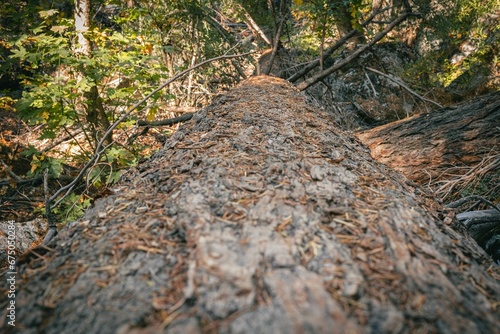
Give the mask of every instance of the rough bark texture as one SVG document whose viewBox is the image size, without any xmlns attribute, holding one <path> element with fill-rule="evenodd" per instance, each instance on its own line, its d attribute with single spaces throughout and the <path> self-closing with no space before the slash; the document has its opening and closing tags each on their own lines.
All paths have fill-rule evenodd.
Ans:
<svg viewBox="0 0 500 334">
<path fill-rule="evenodd" d="M 165 148 L 136 170 L 128 173 L 115 194 L 100 200 L 82 219 L 65 228 L 53 242 L 51 250 L 23 259 L 18 272 L 22 278 L 17 297 L 17 328 L 26 333 L 192 333 L 209 332 L 232 333 L 396 333 L 400 332 L 491 333 L 498 332 L 500 288 L 498 283 L 499 271 L 472 240 L 456 232 L 442 221 L 445 217 L 416 189 L 405 184 L 402 176 L 374 161 L 363 145 L 331 124 L 326 113 L 310 108 L 296 89 L 282 79 L 260 76 L 251 78 L 225 95 L 219 97 L 170 138 Z"/>
<path fill-rule="evenodd" d="M 439 178 L 443 172 L 450 168 L 456 173 L 465 166 L 470 166 L 478 163 L 485 157 L 500 154 L 500 91 L 478 98 L 472 102 L 468 102 L 460 105 L 414 116 L 410 118 L 388 124 L 356 134 L 358 138 L 370 148 L 372 156 L 377 160 L 384 163 L 402 173 L 409 178 L 423 185 Z"/>
</svg>

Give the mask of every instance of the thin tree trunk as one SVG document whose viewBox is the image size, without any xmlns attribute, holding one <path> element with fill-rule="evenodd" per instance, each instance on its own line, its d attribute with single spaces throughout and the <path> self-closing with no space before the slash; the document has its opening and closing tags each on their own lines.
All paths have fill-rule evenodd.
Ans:
<svg viewBox="0 0 500 334">
<path fill-rule="evenodd" d="M 64 229 L 50 246 L 20 260 L 16 321 L 25 333 L 153 333 L 166 331 L 172 333 L 387 333 L 412 332 L 493 333 L 498 329 L 500 286 L 492 276 L 500 274 L 478 246 L 443 223 L 443 213 L 430 201 L 428 206 L 413 187 L 406 185 L 402 176 L 376 162 L 356 139 L 336 128 L 323 111 L 312 109 L 288 82 L 272 77 L 251 77 L 238 87 L 219 97 L 170 138 L 165 148 L 150 161 L 125 176 L 119 192 L 99 201 L 83 218 Z M 3 298 L 0 307 L 7 308 Z"/>
<path fill-rule="evenodd" d="M 74 13 L 75 23 L 75 29 L 77 34 L 78 42 L 77 46 L 75 49 L 75 53 L 82 54 L 86 56 L 90 56 L 91 52 L 91 44 L 85 35 L 90 29 L 90 0 L 75 0 L 75 9 Z"/>
<path fill-rule="evenodd" d="M 110 125 L 96 85 L 93 85 L 90 90 L 84 93 L 84 102 L 86 106 L 86 119 L 88 122 L 91 129 L 91 137 L 95 145 L 99 141 L 101 136 L 106 132 Z M 81 54 L 87 57 L 91 57 L 91 43 L 85 35 L 89 30 L 91 25 L 90 18 L 90 0 L 75 0 L 75 9 L 74 13 L 75 21 L 75 25 L 78 41 L 77 45 L 74 50 L 76 54 Z M 108 144 L 112 142 L 112 133 L 106 139 L 106 143 Z"/>
<path fill-rule="evenodd" d="M 285 18 L 281 18 L 274 40 L 274 43 L 269 61 L 266 65 L 267 65 L 267 67 L 263 72 L 263 74 L 268 75 L 270 74 L 272 69 L 280 47 L 280 40 L 284 25 L 286 19 Z"/>
</svg>

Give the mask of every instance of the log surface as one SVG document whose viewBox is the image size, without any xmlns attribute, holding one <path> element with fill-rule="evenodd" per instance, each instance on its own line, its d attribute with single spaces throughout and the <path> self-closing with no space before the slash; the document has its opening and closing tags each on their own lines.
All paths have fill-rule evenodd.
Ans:
<svg viewBox="0 0 500 334">
<path fill-rule="evenodd" d="M 223 333 L 396 333 L 401 332 L 498 333 L 500 289 L 498 269 L 477 245 L 445 224 L 443 213 L 418 190 L 405 184 L 403 177 L 372 159 L 367 149 L 354 138 L 332 125 L 327 114 L 309 107 L 297 90 L 281 79 L 260 76 L 251 78 L 216 100 L 179 129 L 150 161 L 129 172 L 113 195 L 101 200 L 80 220 L 63 229 L 46 250 L 25 258 L 20 262 L 16 328 L 26 333 Z M 1 309 L 6 310 L 3 298 L 0 302 Z"/>
<path fill-rule="evenodd" d="M 439 178 L 444 172 L 451 173 L 465 173 L 466 167 L 475 165 L 488 156 L 500 155 L 500 92 L 496 92 L 456 106 L 446 108 L 415 116 L 358 133 L 357 137 L 371 149 L 372 156 L 377 160 L 395 169 L 419 184 L 426 184 Z"/>
</svg>

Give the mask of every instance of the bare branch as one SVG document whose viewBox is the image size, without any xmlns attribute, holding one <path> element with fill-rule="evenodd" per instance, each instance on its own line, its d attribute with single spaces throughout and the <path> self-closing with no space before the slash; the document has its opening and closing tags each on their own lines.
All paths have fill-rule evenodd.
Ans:
<svg viewBox="0 0 500 334">
<path fill-rule="evenodd" d="M 287 79 L 289 81 L 293 83 L 294 82 L 301 78 L 308 73 L 313 69 L 320 65 L 322 61 L 326 60 L 328 58 L 338 49 L 358 33 L 358 30 L 354 29 L 339 40 L 332 46 L 326 50 L 323 54 L 323 56 L 316 59 L 300 70 Z M 377 10 L 365 21 L 361 25 L 363 28 L 367 25 L 379 14 L 391 8 L 392 7 L 388 7 L 383 9 Z"/>
<path fill-rule="evenodd" d="M 241 12 L 245 18 L 248 26 L 252 31 L 262 38 L 262 39 L 266 44 L 271 45 L 272 45 L 271 41 L 269 39 L 254 20 L 253 19 L 250 14 L 246 11 L 244 7 L 239 4 L 238 3 L 238 8 Z"/>
<path fill-rule="evenodd" d="M 420 95 L 411 89 L 406 85 L 405 85 L 401 79 L 399 79 L 399 80 L 384 73 L 375 69 L 368 67 L 365 68 L 384 77 L 388 79 L 397 84 L 406 90 L 411 94 L 423 101 L 431 103 L 439 107 L 439 108 L 443 108 L 443 106 L 436 102 L 432 100 L 426 98 Z"/>
<path fill-rule="evenodd" d="M 12 169 L 2 160 L 4 159 L 0 159 L 1 164 L 3 165 L 9 175 L 17 182 L 22 181 L 23 179 L 12 171 Z"/>
<path fill-rule="evenodd" d="M 149 126 L 147 127 L 154 126 L 168 126 L 187 121 L 191 119 L 193 117 L 194 113 L 185 113 L 185 114 L 172 118 L 159 121 L 151 122 L 144 121 L 140 120 L 137 123 L 138 126 Z"/>
<path fill-rule="evenodd" d="M 484 203 L 490 206 L 496 210 L 496 211 L 500 212 L 500 209 L 491 202 L 484 198 L 480 196 L 475 195 L 471 195 L 461 199 L 448 204 L 447 207 L 452 208 L 457 208 L 466 203 L 472 200 L 479 201 Z"/>
<path fill-rule="evenodd" d="M 73 133 L 70 133 L 65 127 L 64 129 L 67 133 L 67 135 L 51 143 L 52 144 L 48 146 L 42 150 L 41 151 L 42 153 L 47 152 L 51 150 L 55 147 L 63 143 L 72 139 L 75 140 L 76 143 L 77 141 L 75 137 L 84 131 L 81 129 L 78 130 Z"/>
<path fill-rule="evenodd" d="M 402 14 L 397 18 L 382 31 L 374 37 L 371 41 L 352 53 L 347 58 L 325 70 L 297 85 L 297 88 L 302 91 L 313 85 L 325 77 L 337 71 L 348 64 L 374 45 L 384 37 L 395 27 L 411 16 L 418 16 L 421 14 L 415 13 L 409 13 L 407 12 Z"/>
</svg>

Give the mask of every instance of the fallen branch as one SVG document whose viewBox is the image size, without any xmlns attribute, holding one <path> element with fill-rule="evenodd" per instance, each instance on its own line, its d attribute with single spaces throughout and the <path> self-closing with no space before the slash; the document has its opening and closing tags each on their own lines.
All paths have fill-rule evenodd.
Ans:
<svg viewBox="0 0 500 334">
<path fill-rule="evenodd" d="M 75 135 L 76 136 L 83 132 L 83 130 L 81 129 L 79 130 L 78 130 L 73 133 L 69 133 L 65 136 L 51 143 L 52 144 L 48 146 L 42 150 L 40 151 L 43 153 L 47 152 L 51 150 L 55 147 L 69 140 L 73 139 L 76 141 Z"/>
<path fill-rule="evenodd" d="M 22 181 L 23 179 L 12 171 L 12 169 L 2 160 L 4 159 L 0 159 L 1 164 L 3 165 L 9 175 L 17 182 Z"/>
<path fill-rule="evenodd" d="M 500 213 L 495 210 L 481 210 L 477 211 L 474 211 L 461 213 L 456 215 L 457 220 L 463 224 L 467 229 L 474 225 L 479 224 L 489 223 L 496 222 L 495 225 L 500 224 Z"/>
<path fill-rule="evenodd" d="M 138 126 L 149 126 L 147 127 L 156 126 L 169 126 L 173 125 L 190 120 L 194 115 L 194 113 L 186 113 L 179 116 L 172 118 L 158 121 L 150 122 L 139 120 L 137 123 Z"/>
<path fill-rule="evenodd" d="M 9 184 L 14 184 L 17 186 L 22 186 L 26 185 L 35 186 L 39 185 L 43 180 L 43 175 L 38 175 L 38 176 L 28 179 L 24 179 L 20 178 L 19 180 L 1 180 L 0 182 L 0 186 L 11 185 Z M 72 181 L 74 178 L 70 176 L 62 175 L 58 176 L 60 177 L 50 177 L 50 179 L 65 182 Z"/>
<path fill-rule="evenodd" d="M 137 126 L 144 127 L 142 131 L 131 136 L 127 142 L 128 145 L 132 145 L 138 137 L 145 135 L 151 127 L 162 126 L 169 126 L 190 120 L 193 117 L 194 113 L 187 113 L 176 117 L 160 121 L 150 122 L 140 120 L 137 122 Z"/>
<path fill-rule="evenodd" d="M 356 35 L 359 31 L 357 29 L 353 29 L 346 35 L 339 40 L 332 46 L 323 53 L 323 57 L 319 57 L 311 62 L 306 66 L 299 71 L 290 76 L 287 80 L 293 83 L 294 82 L 301 78 L 308 73 L 313 69 L 320 65 L 322 61 L 326 60 L 328 58 L 338 49 L 350 39 Z M 386 8 L 375 11 L 368 19 L 361 24 L 361 27 L 365 27 L 379 14 L 392 7 L 386 7 Z"/>
<path fill-rule="evenodd" d="M 239 45 L 243 41 L 236 42 L 236 41 L 233 36 L 224 29 L 217 20 L 216 20 L 211 16 L 207 14 L 208 15 L 204 15 L 205 20 L 216 29 L 223 38 L 230 44 L 235 45 L 230 49 L 232 49 Z M 231 63 L 235 68 L 239 74 L 242 78 L 246 79 L 247 77 L 244 71 L 238 63 L 232 59 L 231 58 Z"/>
<path fill-rule="evenodd" d="M 256 22 L 255 22 L 251 16 L 245 9 L 242 5 L 238 4 L 238 8 L 246 19 L 247 26 L 257 35 L 268 45 L 272 45 L 271 41 L 269 39 L 265 34 L 260 28 Z"/>
<path fill-rule="evenodd" d="M 432 100 L 426 98 L 420 95 L 408 87 L 401 79 L 397 79 L 375 69 L 368 67 L 365 68 L 369 70 L 384 77 L 397 84 L 406 90 L 411 94 L 415 96 L 419 99 L 423 101 L 431 103 L 439 107 L 439 108 L 443 108 L 444 107 L 440 104 Z"/>
<path fill-rule="evenodd" d="M 500 209 L 491 202 L 480 196 L 475 195 L 471 195 L 459 200 L 453 202 L 447 205 L 448 208 L 457 208 L 466 203 L 472 200 L 481 202 L 486 204 L 490 206 L 500 213 Z"/>
<path fill-rule="evenodd" d="M 370 48 L 387 35 L 390 31 L 409 17 L 414 16 L 420 16 L 420 13 L 411 13 L 407 12 L 402 14 L 397 18 L 382 31 L 378 34 L 368 43 L 362 47 L 355 51 L 342 61 L 334 65 L 312 77 L 304 81 L 295 87 L 302 91 L 313 85 L 325 77 L 326 77 L 337 71 L 351 62 L 358 57 L 364 52 Z"/>
</svg>

